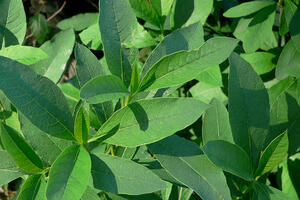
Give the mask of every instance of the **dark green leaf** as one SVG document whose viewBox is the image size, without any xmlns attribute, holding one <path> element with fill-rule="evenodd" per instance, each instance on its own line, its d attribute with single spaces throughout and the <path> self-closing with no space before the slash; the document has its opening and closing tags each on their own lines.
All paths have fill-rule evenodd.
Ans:
<svg viewBox="0 0 300 200">
<path fill-rule="evenodd" d="M 49 23 L 46 19 L 44 15 L 40 14 L 36 14 L 30 18 L 29 21 L 29 27 L 31 31 L 32 32 L 34 37 L 36 38 L 38 43 L 41 44 L 45 42 L 43 41 L 47 41 L 46 40 L 51 31 L 51 28 Z"/>
<path fill-rule="evenodd" d="M 254 182 L 253 187 L 254 188 L 253 195 L 253 200 L 284 200 L 291 199 L 289 195 L 284 193 L 277 189 L 273 187 L 269 186 L 266 185 L 259 182 Z"/>
<path fill-rule="evenodd" d="M 47 200 L 46 195 L 46 183 L 45 178 L 43 174 L 38 174 L 40 175 L 34 175 L 29 177 L 25 182 L 22 187 L 19 195 L 17 199 L 18 200 L 30 200 L 28 199 L 37 200 Z"/>
<path fill-rule="evenodd" d="M 89 117 L 86 111 L 84 110 L 83 105 L 80 105 L 80 106 L 78 110 L 75 114 L 74 131 L 74 136 L 80 144 L 84 144 L 87 142 L 89 134 L 90 124 Z"/>
</svg>

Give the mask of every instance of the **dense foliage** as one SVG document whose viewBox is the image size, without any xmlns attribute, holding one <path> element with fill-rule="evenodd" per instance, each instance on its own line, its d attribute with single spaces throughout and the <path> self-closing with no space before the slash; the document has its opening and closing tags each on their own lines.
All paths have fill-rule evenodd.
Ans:
<svg viewBox="0 0 300 200">
<path fill-rule="evenodd" d="M 100 12 L 82 12 L 70 17 L 64 17 L 63 6 L 50 17 L 45 8 L 51 1 L 31 1 L 34 12 L 25 9 L 22 0 L 0 0 L 0 187 L 1 191 L 17 191 L 12 199 L 23 200 L 193 200 L 201 199 L 206 200 L 295 200 L 300 199 L 300 70 L 300 0 L 269 0 L 253 1 L 223 0 L 99 0 L 98 5 L 91 1 L 82 1 L 81 4 L 90 3 Z"/>
</svg>

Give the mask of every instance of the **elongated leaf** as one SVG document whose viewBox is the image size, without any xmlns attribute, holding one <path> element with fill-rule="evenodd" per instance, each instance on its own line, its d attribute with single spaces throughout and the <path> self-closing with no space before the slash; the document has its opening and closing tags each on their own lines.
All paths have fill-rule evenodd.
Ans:
<svg viewBox="0 0 300 200">
<path fill-rule="evenodd" d="M 4 147 L 17 165 L 19 167 L 25 171 L 25 172 L 34 173 L 38 173 L 42 171 L 43 169 L 43 165 L 41 160 L 40 159 L 20 134 L 10 127 L 2 123 L 0 124 L 1 134 L 1 141 Z"/>
<path fill-rule="evenodd" d="M 261 158 L 260 158 L 258 167 L 255 173 L 257 176 L 265 173 L 271 170 L 276 166 L 281 163 L 287 154 L 288 150 L 288 137 L 287 132 L 284 132 L 273 140 L 267 147 L 262 154 Z"/>
<path fill-rule="evenodd" d="M 129 95 L 130 94 L 120 78 L 116 76 L 112 75 L 108 75 L 104 76 L 100 76 L 96 77 L 89 81 L 81 88 L 80 93 L 81 98 L 86 99 L 88 103 L 93 104 L 103 103 L 104 102 L 121 98 Z"/>
<path fill-rule="evenodd" d="M 278 200 L 291 199 L 289 195 L 284 193 L 281 191 L 273 187 L 269 186 L 266 185 L 259 182 L 254 182 L 254 187 L 253 196 L 253 200 Z"/>
<path fill-rule="evenodd" d="M 149 193 L 160 190 L 166 187 L 166 184 L 158 177 L 152 172 L 145 167 L 134 162 L 130 160 L 118 157 L 114 157 L 107 155 L 103 154 L 98 157 L 92 154 L 92 174 L 94 186 L 95 188 L 114 193 L 119 194 L 139 195 L 140 194 Z"/>
<path fill-rule="evenodd" d="M 203 153 L 199 147 L 194 143 L 174 135 L 155 143 L 148 146 L 150 150 L 155 156 L 163 167 L 176 179 L 183 183 L 187 186 L 192 189 L 203 199 L 220 199 L 227 200 L 231 199 L 229 189 L 226 184 L 225 177 L 221 169 L 214 166 Z"/>
<path fill-rule="evenodd" d="M 210 104 L 212 105 L 212 107 L 206 110 L 203 116 L 202 134 L 203 142 L 204 144 L 210 141 L 215 140 L 224 140 L 233 143 L 233 139 L 230 125 L 228 113 L 226 108 L 223 103 L 216 99 L 213 99 Z"/>
<path fill-rule="evenodd" d="M 60 32 L 56 35 L 49 41 L 45 42 L 40 48 L 48 54 L 49 58 L 42 61 L 36 64 L 31 66 L 36 72 L 48 78 L 54 82 L 57 83 L 60 79 L 64 71 L 68 60 L 73 50 L 74 45 L 75 41 L 75 35 L 73 30 L 69 29 L 68 30 L 62 31 Z"/>
<path fill-rule="evenodd" d="M 75 115 L 74 130 L 74 135 L 77 140 L 80 144 L 85 144 L 87 141 L 89 134 L 90 124 L 89 117 L 85 110 L 84 111 L 83 105 L 81 105 Z"/>
<path fill-rule="evenodd" d="M 252 162 L 253 168 L 256 168 L 260 154 L 263 149 L 263 145 L 267 134 L 270 116 L 270 108 L 268 94 L 260 77 L 258 76 L 249 63 L 248 63 L 235 53 L 233 53 L 229 59 L 230 64 L 229 85 L 229 117 L 235 144 L 243 148 L 248 154 Z"/>
<path fill-rule="evenodd" d="M 67 102 L 61 91 L 59 89 L 52 81 L 37 74 L 26 66 L 17 62 L 4 57 L 0 57 L 0 88 L 17 109 L 20 111 L 36 126 L 47 133 L 54 136 L 65 139 L 74 140 L 73 135 L 73 124 L 72 115 L 69 110 Z"/>
<path fill-rule="evenodd" d="M 57 24 L 57 27 L 63 30 L 66 30 L 71 28 L 75 30 L 75 31 L 79 31 L 83 30 L 92 25 L 97 23 L 98 21 L 99 14 L 97 13 L 81 13 L 65 19 L 61 21 Z"/>
<path fill-rule="evenodd" d="M 84 44 L 91 49 L 96 50 L 100 50 L 102 47 L 102 43 L 101 36 L 99 28 L 99 24 L 97 23 L 92 25 L 85 30 L 80 33 L 79 36 L 81 40 L 83 43 Z"/>
<path fill-rule="evenodd" d="M 237 44 L 237 40 L 231 38 L 223 37 L 216 37 L 209 40 L 197 50 L 189 51 L 181 51 L 170 55 L 165 57 L 152 66 L 144 77 L 140 86 L 141 90 L 150 90 L 173 86 L 186 82 L 194 78 L 203 71 L 210 67 L 217 65 L 226 60 Z"/>
<path fill-rule="evenodd" d="M 6 47 L 12 45 L 22 44 L 24 40 L 26 32 L 26 17 L 23 5 L 22 0 L 2 0 L 1 2 L 0 11 L 1 15 L 0 22 L 0 50 L 2 46 Z"/>
<path fill-rule="evenodd" d="M 229 172 L 246 180 L 250 181 L 253 179 L 252 172 L 251 163 L 249 157 L 245 151 L 236 145 L 222 140 L 214 140 L 206 143 L 202 148 L 202 149 L 209 159 L 217 166 L 221 168 L 225 171 Z"/>
<path fill-rule="evenodd" d="M 15 46 L 11 46 L 0 50 L 0 56 L 6 57 L 17 61 L 26 65 L 29 65 L 34 64 L 38 62 L 47 58 L 48 58 L 48 55 L 42 50 L 38 48 L 28 46 L 24 46 L 16 45 Z"/>
<path fill-rule="evenodd" d="M 255 53 L 245 54 L 241 54 L 241 57 L 251 64 L 251 65 L 254 69 L 258 75 L 264 74 L 269 72 L 275 68 L 276 67 L 276 63 L 277 57 L 275 54 L 267 52 L 253 52 Z"/>
<path fill-rule="evenodd" d="M 81 146 L 77 145 L 73 145 L 65 149 L 62 153 L 56 160 L 50 168 L 49 177 L 46 194 L 48 200 L 56 200 L 58 199 L 63 200 L 80 199 L 86 188 L 90 177 L 91 164 L 91 160 L 89 155 L 87 151 Z"/>
<path fill-rule="evenodd" d="M 15 163 L 11 158 L 7 152 L 3 150 L 0 150 L 0 186 L 1 186 L 8 183 L 21 176 L 25 173 L 20 170 L 18 168 Z"/>
<path fill-rule="evenodd" d="M 30 199 L 35 200 L 33 199 L 40 200 L 47 200 L 46 195 L 46 183 L 45 178 L 43 174 L 38 174 L 40 175 L 35 175 L 31 176 L 27 179 L 23 185 L 19 195 L 18 196 L 17 200 L 28 200 Z"/>
<path fill-rule="evenodd" d="M 223 15 L 226 17 L 233 18 L 246 16 L 256 12 L 268 6 L 276 4 L 274 2 L 266 1 L 252 1 L 250 2 L 246 2 L 232 8 L 226 11 Z"/>
<path fill-rule="evenodd" d="M 200 47 L 204 42 L 203 34 L 203 29 L 202 25 L 199 22 L 175 31 L 165 37 L 157 46 L 151 53 L 149 57 L 147 59 L 144 65 L 142 75 L 144 76 L 149 69 L 164 56 L 169 55 L 178 51 L 183 50 L 192 50 Z"/>
<path fill-rule="evenodd" d="M 130 147 L 134 147 L 155 142 L 173 134 L 177 131 L 182 129 L 189 125 L 198 119 L 201 115 L 209 106 L 197 100 L 190 98 L 157 98 L 151 99 L 140 100 L 130 104 L 127 106 L 117 111 L 98 131 L 92 140 L 105 136 L 106 137 L 105 142 L 121 146 Z M 126 115 L 126 118 L 122 117 Z"/>
</svg>

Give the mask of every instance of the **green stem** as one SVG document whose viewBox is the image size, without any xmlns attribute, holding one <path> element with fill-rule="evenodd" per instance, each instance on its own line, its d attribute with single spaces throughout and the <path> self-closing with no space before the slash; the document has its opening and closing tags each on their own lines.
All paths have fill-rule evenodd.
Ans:
<svg viewBox="0 0 300 200">
<path fill-rule="evenodd" d="M 205 26 L 213 31 L 218 34 L 224 36 L 224 34 L 212 26 L 206 22 L 204 25 Z"/>
</svg>

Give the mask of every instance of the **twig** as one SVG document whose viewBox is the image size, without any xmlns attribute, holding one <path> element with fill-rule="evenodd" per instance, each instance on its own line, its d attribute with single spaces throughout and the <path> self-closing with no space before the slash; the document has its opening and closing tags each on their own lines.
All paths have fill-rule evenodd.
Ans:
<svg viewBox="0 0 300 200">
<path fill-rule="evenodd" d="M 90 0 L 85 0 L 89 3 L 95 8 L 99 11 L 99 7 L 93 2 Z"/>
<path fill-rule="evenodd" d="M 62 11 L 66 4 L 66 0 L 65 0 L 63 4 L 62 5 L 59 10 L 56 11 L 53 15 L 48 18 L 47 19 L 48 22 L 51 20 Z"/>
</svg>

